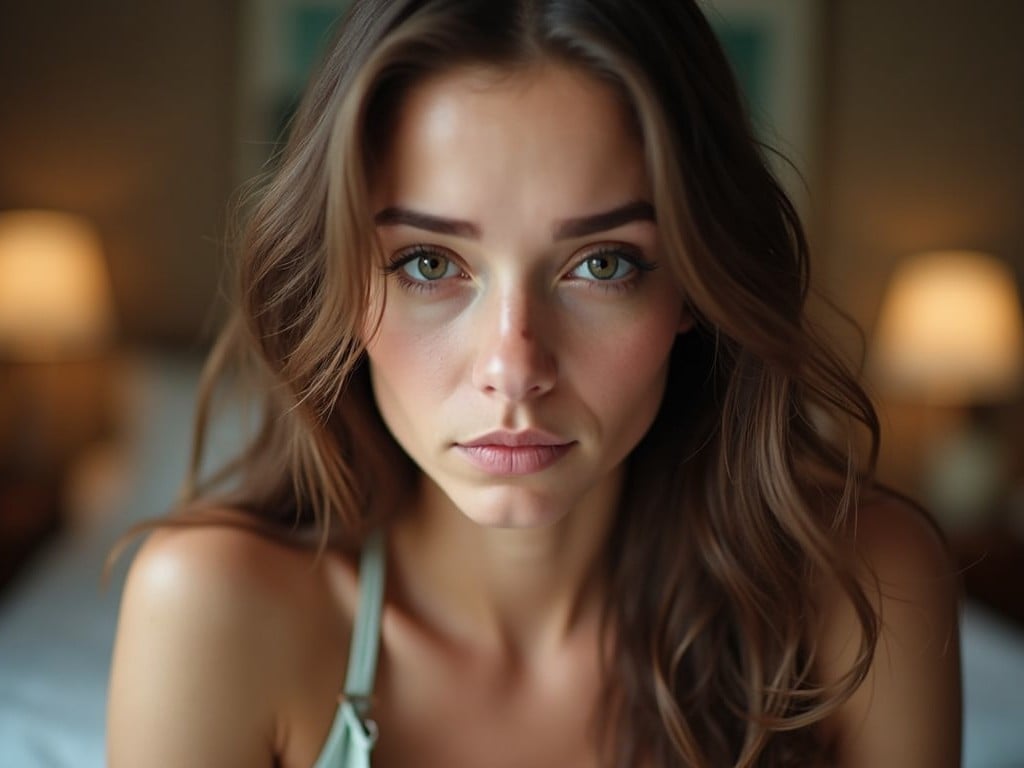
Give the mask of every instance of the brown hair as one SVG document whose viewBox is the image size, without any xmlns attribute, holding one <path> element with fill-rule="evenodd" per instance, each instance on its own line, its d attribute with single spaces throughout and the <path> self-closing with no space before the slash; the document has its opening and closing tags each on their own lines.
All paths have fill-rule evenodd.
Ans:
<svg viewBox="0 0 1024 768">
<path fill-rule="evenodd" d="M 204 502 L 233 505 L 287 541 L 307 541 L 302 532 L 319 531 L 321 545 L 357 545 L 364 532 L 394 513 L 402 483 L 417 471 L 380 422 L 367 381 L 362 338 L 376 240 L 366 194 L 396 103 L 424 75 L 469 62 L 516 68 L 547 60 L 582 68 L 617 88 L 634 115 L 646 153 L 665 260 L 684 291 L 698 327 L 676 340 L 663 404 L 650 431 L 630 456 L 627 481 L 606 559 L 609 589 L 604 617 L 612 639 L 597 732 L 608 765 L 773 766 L 812 764 L 813 726 L 848 698 L 867 673 L 878 631 L 876 617 L 840 542 L 877 449 L 878 427 L 873 408 L 851 374 L 809 330 L 803 311 L 808 289 L 808 249 L 795 211 L 770 171 L 750 128 L 733 76 L 712 30 L 694 1 L 601 0 L 355 0 L 323 67 L 306 93 L 277 166 L 252 210 L 240 249 L 237 310 L 210 357 L 204 380 L 185 522 L 207 519 Z M 237 352 L 265 397 L 263 423 L 241 456 L 216 478 L 235 477 L 235 491 L 218 495 L 197 480 L 212 390 Z M 815 590 L 824 578 L 840 584 L 861 622 L 860 654 L 846 677 L 829 687 L 816 680 L 812 626 L 819 616 Z M 855 458 L 856 428 L 865 427 L 871 447 L 864 462 Z"/>
</svg>

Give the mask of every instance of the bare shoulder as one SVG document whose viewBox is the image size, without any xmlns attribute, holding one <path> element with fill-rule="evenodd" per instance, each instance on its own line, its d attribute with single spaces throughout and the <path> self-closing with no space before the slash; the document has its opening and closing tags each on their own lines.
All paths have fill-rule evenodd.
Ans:
<svg viewBox="0 0 1024 768">
<path fill-rule="evenodd" d="M 879 573 L 879 577 L 888 576 L 900 583 L 902 574 L 910 577 L 931 576 L 940 580 L 951 575 L 953 567 L 943 535 L 924 510 L 896 495 L 878 493 L 864 501 L 858 511 L 851 533 L 855 546 L 867 565 Z"/>
<path fill-rule="evenodd" d="M 941 534 L 922 510 L 896 496 L 878 495 L 862 505 L 848 535 L 860 568 L 859 580 L 878 618 L 878 641 L 867 678 L 831 720 L 843 768 L 879 765 L 950 767 L 960 765 L 961 695 L 958 632 L 960 581 Z M 827 681 L 836 679 L 854 663 L 862 630 L 848 599 L 837 592 L 829 602 L 819 648 L 822 670 Z"/>
<path fill-rule="evenodd" d="M 313 583 L 333 578 L 338 588 L 345 592 L 347 576 L 354 582 L 355 576 L 348 561 L 338 558 L 317 561 L 313 550 L 289 545 L 241 526 L 218 524 L 160 528 L 148 537 L 133 560 L 126 585 L 126 593 L 136 589 L 158 598 L 182 598 L 203 601 L 230 599 L 223 607 L 242 617 L 249 609 L 286 611 L 302 602 L 303 592 L 296 593 L 298 586 L 308 590 Z"/>
<path fill-rule="evenodd" d="M 111 765 L 194 766 L 272 765 L 288 741 L 289 711 L 299 685 L 310 677 L 308 666 L 322 655 L 327 665 L 319 674 L 341 673 L 329 667 L 348 635 L 348 610 L 354 575 L 337 558 L 316 562 L 312 552 L 295 549 L 239 527 L 205 526 L 161 529 L 149 536 L 131 564 L 123 594 L 111 678 L 108 720 L 109 761 Z"/>
</svg>

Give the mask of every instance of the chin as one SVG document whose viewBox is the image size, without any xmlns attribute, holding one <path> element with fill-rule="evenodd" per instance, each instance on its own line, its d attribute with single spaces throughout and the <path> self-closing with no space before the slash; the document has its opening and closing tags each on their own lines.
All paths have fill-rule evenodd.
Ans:
<svg viewBox="0 0 1024 768">
<path fill-rule="evenodd" d="M 546 527 L 560 521 L 574 505 L 572 501 L 561 495 L 552 497 L 521 487 L 500 486 L 496 487 L 465 489 L 454 489 L 448 495 L 454 505 L 466 518 L 480 526 L 490 528 L 522 529 Z"/>
</svg>

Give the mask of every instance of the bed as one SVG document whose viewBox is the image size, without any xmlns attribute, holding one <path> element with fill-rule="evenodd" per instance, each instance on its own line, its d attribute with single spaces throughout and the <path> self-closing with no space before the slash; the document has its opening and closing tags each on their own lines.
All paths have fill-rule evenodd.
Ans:
<svg viewBox="0 0 1024 768">
<path fill-rule="evenodd" d="M 125 561 L 117 568 L 106 591 L 98 585 L 102 564 L 111 545 L 129 523 L 158 514 L 174 496 L 184 471 L 199 362 L 157 355 L 140 358 L 127 365 L 122 399 L 126 429 L 117 447 L 91 457 L 78 480 L 71 504 L 72 525 L 30 566 L 0 606 L 0 768 L 97 768 L 104 765 L 104 730 L 107 677 Z M 1024 768 L 1024 633 L 968 601 L 963 613 L 963 653 L 965 684 L 965 768 Z M 211 458 L 228 456 L 233 442 L 230 430 L 214 430 Z"/>
</svg>

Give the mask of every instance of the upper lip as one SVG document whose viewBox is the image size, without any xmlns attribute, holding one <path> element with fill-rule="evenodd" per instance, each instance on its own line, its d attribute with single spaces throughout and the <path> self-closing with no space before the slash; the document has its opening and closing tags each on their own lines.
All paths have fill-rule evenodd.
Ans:
<svg viewBox="0 0 1024 768">
<path fill-rule="evenodd" d="M 528 429 L 520 432 L 496 431 L 485 434 L 471 440 L 458 443 L 464 447 L 493 446 L 519 447 L 534 446 L 556 446 L 565 445 L 572 442 L 544 431 L 535 429 Z"/>
</svg>

